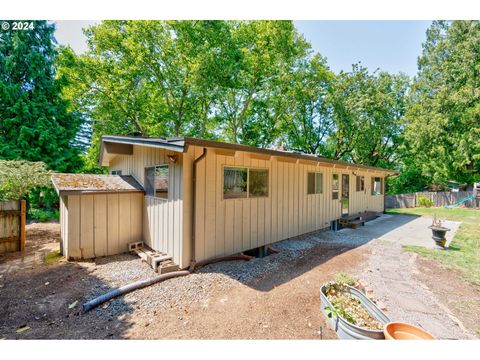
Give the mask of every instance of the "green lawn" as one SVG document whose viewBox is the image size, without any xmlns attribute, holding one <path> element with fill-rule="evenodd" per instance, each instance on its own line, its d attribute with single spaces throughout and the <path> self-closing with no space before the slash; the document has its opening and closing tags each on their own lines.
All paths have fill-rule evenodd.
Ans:
<svg viewBox="0 0 480 360">
<path fill-rule="evenodd" d="M 425 257 L 439 260 L 444 267 L 459 270 L 467 279 L 480 285 L 480 210 L 473 210 L 462 208 L 455 208 L 451 209 L 441 208 L 409 208 L 407 209 L 389 209 L 387 213 L 396 214 L 410 214 L 424 216 L 433 218 L 434 214 L 441 220 L 461 221 L 462 223 L 448 250 L 437 250 L 414 246 L 404 246 L 405 250 L 417 253 Z"/>
</svg>

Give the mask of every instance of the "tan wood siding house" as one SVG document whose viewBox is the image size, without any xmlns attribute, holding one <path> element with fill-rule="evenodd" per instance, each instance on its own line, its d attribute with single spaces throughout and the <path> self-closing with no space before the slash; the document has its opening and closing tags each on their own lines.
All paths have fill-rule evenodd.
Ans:
<svg viewBox="0 0 480 360">
<path fill-rule="evenodd" d="M 156 138 L 103 136 L 100 153 L 100 165 L 108 166 L 113 176 L 132 177 L 145 192 L 131 193 L 130 205 L 112 199 L 114 210 L 120 213 L 130 206 L 129 214 L 135 214 L 130 233 L 120 231 L 122 235 L 129 234 L 130 238 L 120 241 L 123 251 L 127 242 L 135 242 L 140 238 L 153 249 L 170 255 L 181 268 L 187 267 L 191 262 L 241 252 L 271 244 L 284 239 L 329 227 L 343 215 L 371 211 L 384 211 L 384 177 L 397 172 L 331 160 L 310 155 L 190 138 Z M 62 198 L 61 209 L 62 238 L 68 239 L 63 244 L 86 244 L 79 255 L 79 245 L 73 246 L 72 257 L 100 256 L 115 252 L 104 245 L 90 240 L 104 237 L 105 229 L 94 224 L 92 236 L 92 222 L 96 224 L 106 219 L 106 226 L 115 235 L 116 222 L 122 220 L 109 217 L 110 194 L 98 199 L 79 194 L 68 197 L 68 207 Z M 92 209 L 97 204 L 97 209 L 82 217 L 82 205 Z M 71 222 L 79 217 L 84 220 Z"/>
</svg>

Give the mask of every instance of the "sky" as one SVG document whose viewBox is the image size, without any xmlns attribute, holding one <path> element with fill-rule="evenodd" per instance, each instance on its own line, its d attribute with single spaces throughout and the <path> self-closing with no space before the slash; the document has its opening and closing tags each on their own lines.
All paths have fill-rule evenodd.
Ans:
<svg viewBox="0 0 480 360">
<path fill-rule="evenodd" d="M 417 58 L 421 54 L 422 44 L 426 37 L 425 33 L 432 21 L 330 21 L 293 21 L 296 27 L 312 45 L 314 50 L 327 58 L 328 66 L 335 72 L 351 70 L 352 64 L 359 62 L 371 71 L 378 69 L 394 73 L 403 72 L 413 77 L 417 71 Z M 55 21 L 57 28 L 55 35 L 59 44 L 69 45 L 78 53 L 84 53 L 87 48 L 85 37 L 81 29 L 99 22 L 97 21 Z"/>
</svg>

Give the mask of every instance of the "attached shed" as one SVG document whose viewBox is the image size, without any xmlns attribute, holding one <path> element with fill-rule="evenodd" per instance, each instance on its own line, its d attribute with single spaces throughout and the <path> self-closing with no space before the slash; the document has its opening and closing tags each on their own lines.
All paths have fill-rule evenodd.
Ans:
<svg viewBox="0 0 480 360">
<path fill-rule="evenodd" d="M 68 259 L 85 259 L 128 252 L 128 243 L 142 241 L 142 218 L 144 195 L 143 187 L 131 176 L 82 174 L 56 174 L 52 176 L 52 181 L 60 199 L 61 243 L 62 254 Z"/>
</svg>

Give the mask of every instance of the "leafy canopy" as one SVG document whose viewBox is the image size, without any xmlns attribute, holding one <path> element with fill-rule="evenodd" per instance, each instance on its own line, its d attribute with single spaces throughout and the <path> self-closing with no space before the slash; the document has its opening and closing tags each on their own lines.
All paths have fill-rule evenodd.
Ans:
<svg viewBox="0 0 480 360">
<path fill-rule="evenodd" d="M 49 169 L 60 171 L 72 171 L 80 166 L 79 151 L 73 145 L 81 120 L 76 114 L 69 111 L 69 104 L 60 95 L 61 89 L 64 84 L 62 78 L 56 78 L 55 64 L 56 52 L 54 41 L 54 25 L 49 24 L 45 21 L 34 21 L 34 29 L 26 31 L 2 30 L 0 34 L 0 159 L 21 159 L 33 161 L 43 161 Z"/>
<path fill-rule="evenodd" d="M 407 124 L 405 136 L 410 145 L 415 167 L 421 169 L 423 175 L 430 177 L 432 183 L 445 184 L 450 180 L 468 183 L 480 180 L 480 21 L 435 21 L 427 32 L 427 39 L 423 46 L 423 52 L 418 62 L 419 71 L 412 88 L 412 103 L 407 112 Z"/>
<path fill-rule="evenodd" d="M 41 162 L 17 161 L 12 161 L 0 160 L 0 201 L 13 200 L 18 200 L 23 198 L 33 189 L 39 187 L 52 187 L 52 184 L 50 180 L 50 174 L 47 170 L 45 164 Z"/>
</svg>

